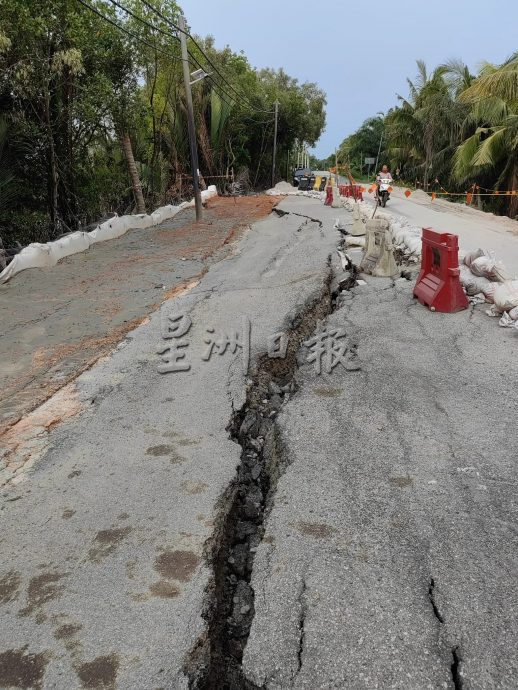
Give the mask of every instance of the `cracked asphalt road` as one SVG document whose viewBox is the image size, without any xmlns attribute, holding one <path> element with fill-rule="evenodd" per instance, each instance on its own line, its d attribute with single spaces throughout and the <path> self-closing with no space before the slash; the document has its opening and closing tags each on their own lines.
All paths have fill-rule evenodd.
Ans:
<svg viewBox="0 0 518 690">
<path fill-rule="evenodd" d="M 118 239 L 93 245 L 88 251 L 67 257 L 54 267 L 24 271 L 0 287 L 0 321 L 2 325 L 0 336 L 0 433 L 44 401 L 103 355 L 109 353 L 123 337 L 177 290 L 200 278 L 210 265 L 228 256 L 246 225 L 268 215 L 278 198 L 263 195 L 238 198 L 216 198 L 209 201 L 202 223 L 194 223 L 194 210 L 188 209 L 157 227 L 129 231 Z"/>
<path fill-rule="evenodd" d="M 368 284 L 345 294 L 345 305 L 329 317 L 328 324 L 344 328 L 356 347 L 363 370 L 349 373 L 339 366 L 329 374 L 316 375 L 312 365 L 305 363 L 297 372 L 298 394 L 281 412 L 277 424 L 288 467 L 279 481 L 262 542 L 255 557 L 252 585 L 255 592 L 255 615 L 243 662 L 245 676 L 263 689 L 352 688 L 461 688 L 465 690 L 510 689 L 518 686 L 518 574 L 515 436 L 511 428 L 518 408 L 516 334 L 500 328 L 478 308 L 452 315 L 431 313 L 412 299 L 412 282 L 367 277 Z"/>
<path fill-rule="evenodd" d="M 240 329 L 243 315 L 252 323 L 251 365 L 265 352 L 267 336 L 281 328 L 289 314 L 294 315 L 321 290 L 328 273 L 327 257 L 334 249 L 333 212 L 313 200 L 287 199 L 281 207 L 321 218 L 325 227 L 290 214 L 281 218 L 274 215 L 253 225 L 239 243 L 233 256 L 213 265 L 196 287 L 183 296 L 168 301 L 144 324 L 128 334 L 115 353 L 77 378 L 69 398 L 78 402 L 75 416 L 63 424 L 39 430 L 44 442 L 30 470 L 20 466 L 14 487 L 11 482 L 0 496 L 0 618 L 0 687 L 11 687 L 13 678 L 30 676 L 23 687 L 66 690 L 79 687 L 128 689 L 187 688 L 188 679 L 183 670 L 187 657 L 205 631 L 203 608 L 212 570 L 204 555 L 223 511 L 220 499 L 233 479 L 240 460 L 240 447 L 230 440 L 226 428 L 234 411 L 244 403 L 247 378 L 243 372 L 241 350 L 203 360 L 208 326 L 229 333 L 231 327 Z M 192 318 L 185 358 L 192 364 L 191 371 L 159 375 L 160 319 L 179 310 Z"/>
<path fill-rule="evenodd" d="M 517 688 L 518 673 L 518 586 L 515 440 L 512 426 L 518 410 L 516 332 L 499 328 L 478 307 L 453 315 L 431 313 L 413 300 L 411 282 L 367 278 L 367 284 L 342 295 L 343 305 L 327 318 L 330 325 L 345 328 L 350 345 L 357 352 L 362 370 L 317 374 L 302 351 L 295 377 L 299 389 L 276 416 L 278 479 L 273 485 L 251 574 L 254 614 L 242 661 L 242 675 L 252 688 L 283 690 L 390 688 L 480 690 Z M 328 254 L 337 271 L 335 212 L 312 199 L 290 197 L 279 206 L 289 214 L 256 223 L 239 242 L 234 255 L 214 265 L 194 289 L 165 303 L 149 322 L 130 332 L 114 354 L 79 377 L 70 393 L 75 416 L 42 432 L 44 442 L 31 468 L 20 468 L 20 481 L 0 494 L 0 686 L 64 690 L 72 688 L 198 690 L 187 664 L 207 636 L 205 614 L 214 565 L 209 556 L 212 545 L 226 538 L 220 527 L 228 507 L 223 500 L 241 461 L 241 447 L 229 439 L 227 424 L 244 403 L 247 383 L 240 350 L 202 361 L 208 326 L 227 331 L 246 315 L 252 323 L 251 367 L 265 354 L 267 336 L 293 322 L 321 292 L 329 273 Z M 161 318 L 180 312 L 192 316 L 185 357 L 193 364 L 189 372 L 160 376 L 157 371 Z"/>
</svg>

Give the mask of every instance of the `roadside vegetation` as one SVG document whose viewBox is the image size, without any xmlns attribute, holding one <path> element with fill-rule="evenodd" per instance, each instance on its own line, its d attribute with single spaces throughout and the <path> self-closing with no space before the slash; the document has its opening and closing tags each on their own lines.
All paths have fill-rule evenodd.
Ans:
<svg viewBox="0 0 518 690">
<path fill-rule="evenodd" d="M 449 61 L 430 72 L 422 61 L 417 61 L 418 73 L 414 80 L 408 79 L 409 93 L 407 97 L 398 96 L 398 104 L 385 115 L 370 118 L 353 134 L 344 139 L 339 149 L 338 160 L 349 164 L 354 174 L 365 177 L 368 167 L 361 167 L 362 156 L 376 158 L 381 141 L 380 163 L 389 162 L 393 174 L 398 168 L 403 182 L 430 192 L 473 193 L 473 203 L 484 209 L 508 215 L 514 219 L 518 214 L 518 52 L 501 65 L 484 64 L 476 76 L 460 61 Z M 319 161 L 318 165 L 334 165 L 334 154 L 325 161 Z M 514 192 L 515 194 L 490 195 L 495 192 Z"/>
<path fill-rule="evenodd" d="M 170 0 L 0 0 L 0 235 L 6 244 L 46 241 L 95 221 L 109 212 L 139 212 L 192 196 L 185 100 L 177 25 L 181 7 Z M 201 173 L 208 185 L 234 173 L 245 185 L 270 186 L 275 101 L 279 100 L 278 171 L 286 170 L 288 154 L 298 140 L 314 145 L 325 125 L 325 95 L 314 83 L 301 84 L 281 70 L 252 68 L 245 55 L 229 48 L 217 49 L 212 38 L 188 38 L 190 72 L 201 68 L 211 75 L 192 86 Z"/>
</svg>

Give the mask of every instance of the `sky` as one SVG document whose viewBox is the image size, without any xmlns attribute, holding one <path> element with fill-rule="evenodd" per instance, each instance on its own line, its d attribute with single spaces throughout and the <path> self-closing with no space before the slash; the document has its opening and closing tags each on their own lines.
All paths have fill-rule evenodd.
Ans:
<svg viewBox="0 0 518 690">
<path fill-rule="evenodd" d="M 397 103 L 397 94 L 408 96 L 407 76 L 413 79 L 417 74 L 416 59 L 423 59 L 430 69 L 452 58 L 461 58 L 474 73 L 482 61 L 500 63 L 518 48 L 518 0 L 490 2 L 486 0 L 401 0 L 358 2 L 343 0 L 313 2 L 302 0 L 179 0 L 192 32 L 198 35 L 213 35 L 218 48 L 228 44 L 236 53 L 242 49 L 254 67 L 284 68 L 289 75 L 304 81 L 316 82 L 327 94 L 327 126 L 314 151 L 316 157 L 325 158 L 368 117 L 384 112 Z"/>
</svg>

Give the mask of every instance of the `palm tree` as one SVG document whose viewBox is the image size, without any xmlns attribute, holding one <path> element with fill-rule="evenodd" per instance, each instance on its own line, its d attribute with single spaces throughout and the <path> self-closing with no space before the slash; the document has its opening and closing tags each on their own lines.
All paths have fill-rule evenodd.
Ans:
<svg viewBox="0 0 518 690">
<path fill-rule="evenodd" d="M 445 78 L 452 66 L 442 65 L 429 74 L 423 61 L 417 61 L 418 75 L 414 82 L 407 78 L 409 89 L 409 99 L 397 95 L 402 104 L 389 113 L 386 121 L 390 155 L 398 160 L 406 162 L 407 171 L 422 171 L 424 188 L 427 189 L 430 176 L 448 169 L 448 164 L 459 136 L 460 124 L 463 119 L 465 109 L 454 99 L 454 88 L 450 80 Z"/>
<path fill-rule="evenodd" d="M 515 54 L 499 67 L 488 63 L 483 66 L 477 79 L 460 94 L 459 101 L 471 105 L 471 119 L 479 124 L 476 131 L 457 148 L 454 159 L 454 173 L 459 181 L 471 181 L 482 174 L 497 171 L 496 189 L 514 190 L 518 189 L 518 53 Z M 518 196 L 511 195 L 508 212 L 511 217 L 518 215 Z"/>
</svg>

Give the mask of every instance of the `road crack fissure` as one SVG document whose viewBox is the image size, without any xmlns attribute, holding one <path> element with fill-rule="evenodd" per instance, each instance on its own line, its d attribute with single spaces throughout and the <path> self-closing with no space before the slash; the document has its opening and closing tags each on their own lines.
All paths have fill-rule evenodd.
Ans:
<svg viewBox="0 0 518 690">
<path fill-rule="evenodd" d="M 451 648 L 452 661 L 450 668 L 453 686 L 455 690 L 462 690 L 464 686 L 463 683 L 463 677 L 461 668 L 462 664 L 462 660 L 458 645 Z M 438 607 L 435 595 L 435 581 L 432 576 L 429 581 L 428 596 L 430 602 L 435 616 L 442 626 L 443 624 L 444 626 L 445 620 Z"/>
<path fill-rule="evenodd" d="M 452 679 L 455 690 L 462 690 L 464 686 L 463 681 L 461 669 L 461 664 L 462 662 L 458 646 L 454 646 L 452 650 L 452 656 L 453 660 L 451 665 L 451 669 Z"/>
<path fill-rule="evenodd" d="M 428 596 L 435 616 L 439 621 L 442 625 L 444 623 L 444 619 L 439 610 L 435 598 L 435 582 L 433 577 L 429 580 Z"/>
<path fill-rule="evenodd" d="M 278 208 L 274 208 L 272 212 L 276 213 L 279 217 L 283 217 L 287 215 L 294 215 L 306 219 L 306 221 L 312 222 L 318 224 L 319 228 L 323 228 L 323 221 L 319 220 L 304 214 L 298 213 L 291 211 L 286 211 Z"/>
<path fill-rule="evenodd" d="M 243 653 L 247 643 L 255 612 L 255 595 L 251 582 L 255 554 L 264 534 L 264 525 L 273 504 L 278 480 L 290 462 L 283 451 L 276 424 L 276 417 L 280 409 L 296 391 L 294 377 L 298 367 L 297 357 L 303 341 L 313 334 L 317 321 L 325 319 L 333 310 L 330 287 L 332 271 L 330 265 L 318 295 L 295 316 L 284 330 L 290 337 L 285 359 L 260 358 L 252 374 L 245 405 L 234 413 L 227 428 L 231 438 L 241 446 L 241 460 L 234 479 L 220 500 L 213 536 L 206 545 L 205 558 L 213 573 L 206 594 L 203 616 L 207 624 L 206 629 L 187 658 L 184 668 L 191 690 L 263 690 L 264 686 L 257 685 L 246 678 L 242 666 Z M 300 636 L 297 658 L 300 670 L 304 648 L 305 604 L 302 600 L 305 590 L 305 582 L 301 593 Z"/>
<path fill-rule="evenodd" d="M 300 612 L 299 619 L 299 641 L 297 655 L 298 666 L 293 679 L 294 681 L 302 669 L 305 644 L 305 624 L 307 612 L 306 601 L 305 602 L 307 586 L 305 579 L 303 579 L 301 591 L 299 597 Z"/>
</svg>

